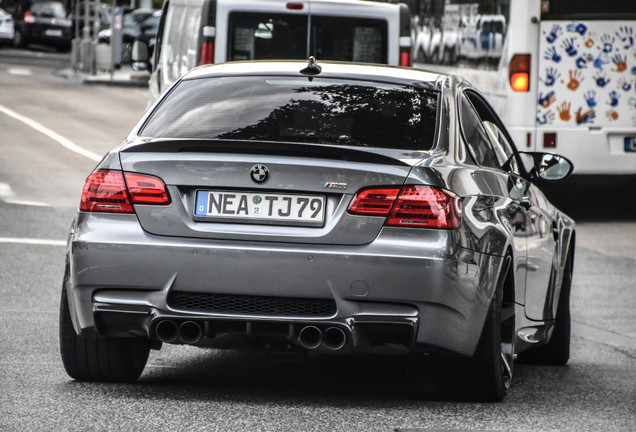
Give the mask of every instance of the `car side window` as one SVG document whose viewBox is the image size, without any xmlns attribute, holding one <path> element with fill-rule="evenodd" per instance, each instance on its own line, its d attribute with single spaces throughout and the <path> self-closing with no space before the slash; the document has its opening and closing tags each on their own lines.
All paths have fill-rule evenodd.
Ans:
<svg viewBox="0 0 636 432">
<path fill-rule="evenodd" d="M 498 160 L 487 133 L 480 118 L 469 99 L 463 93 L 460 97 L 460 119 L 461 127 L 469 152 L 479 166 L 494 168 L 500 168 Z"/>
<path fill-rule="evenodd" d="M 503 132 L 498 125 L 486 119 L 483 124 L 490 137 L 498 160 L 500 165 L 513 173 L 518 174 L 520 173 L 516 158 L 514 156 L 514 151 L 510 143 Z"/>
</svg>

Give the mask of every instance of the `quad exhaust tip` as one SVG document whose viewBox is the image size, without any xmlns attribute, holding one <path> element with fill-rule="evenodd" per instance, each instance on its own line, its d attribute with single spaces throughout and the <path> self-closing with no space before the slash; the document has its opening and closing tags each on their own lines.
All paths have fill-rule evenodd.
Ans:
<svg viewBox="0 0 636 432">
<path fill-rule="evenodd" d="M 313 349 L 317 348 L 321 345 L 323 336 L 321 331 L 318 327 L 314 326 L 306 326 L 302 328 L 299 334 L 299 341 L 302 346 L 307 349 Z"/>
<path fill-rule="evenodd" d="M 329 327 L 324 332 L 316 326 L 311 325 L 303 327 L 299 333 L 298 341 L 303 348 L 308 349 L 315 349 L 322 345 L 331 350 L 340 350 L 345 346 L 347 339 L 346 333 L 340 327 Z"/>
<path fill-rule="evenodd" d="M 187 344 L 194 344 L 200 341 L 203 336 L 203 329 L 201 324 L 191 321 L 186 321 L 180 324 L 177 323 L 171 320 L 162 320 L 157 325 L 155 329 L 155 334 L 160 341 L 167 343 L 181 342 Z"/>
</svg>

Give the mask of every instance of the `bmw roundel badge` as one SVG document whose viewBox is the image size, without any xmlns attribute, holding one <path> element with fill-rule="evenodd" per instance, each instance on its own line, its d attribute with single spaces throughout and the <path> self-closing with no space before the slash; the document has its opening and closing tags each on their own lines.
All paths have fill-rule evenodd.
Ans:
<svg viewBox="0 0 636 432">
<path fill-rule="evenodd" d="M 268 168 L 263 165 L 259 164 L 253 166 L 250 171 L 250 176 L 253 181 L 258 184 L 262 184 L 266 183 L 269 179 L 269 172 Z"/>
</svg>

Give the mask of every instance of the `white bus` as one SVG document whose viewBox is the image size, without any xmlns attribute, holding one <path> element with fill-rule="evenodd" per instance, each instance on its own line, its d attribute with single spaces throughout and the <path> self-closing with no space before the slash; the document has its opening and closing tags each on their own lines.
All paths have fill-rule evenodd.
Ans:
<svg viewBox="0 0 636 432">
<path fill-rule="evenodd" d="M 636 0 L 411 0 L 409 4 L 416 19 L 413 50 L 415 66 L 457 73 L 465 77 L 487 94 L 508 126 L 518 147 L 522 149 L 555 151 L 570 158 L 575 164 L 575 174 L 636 174 Z"/>
</svg>

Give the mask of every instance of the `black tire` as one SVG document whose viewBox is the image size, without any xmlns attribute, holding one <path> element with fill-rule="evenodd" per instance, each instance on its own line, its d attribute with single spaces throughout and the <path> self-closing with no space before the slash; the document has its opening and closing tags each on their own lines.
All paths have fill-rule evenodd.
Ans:
<svg viewBox="0 0 636 432">
<path fill-rule="evenodd" d="M 63 288 L 61 297 L 59 329 L 61 358 L 67 373 L 71 378 L 80 381 L 109 382 L 125 383 L 137 380 L 144 368 L 148 358 L 150 346 L 150 341 L 139 338 L 125 338 L 103 337 L 92 335 L 85 336 L 76 334 L 71 319 L 68 301 L 65 288 Z"/>
<path fill-rule="evenodd" d="M 464 358 L 445 356 L 434 356 L 436 369 L 434 383 L 439 394 L 448 399 L 481 402 L 497 402 L 503 399 L 511 383 L 514 364 L 515 317 L 514 308 L 514 281 L 511 267 L 512 257 L 508 257 L 505 262 L 496 291 L 493 297 L 476 351 L 471 358 Z"/>
<path fill-rule="evenodd" d="M 570 297 L 573 269 L 573 259 L 572 254 L 569 254 L 564 268 L 564 272 L 559 299 L 557 307 L 557 313 L 551 337 L 548 343 L 546 344 L 519 354 L 519 361 L 528 364 L 551 365 L 565 365 L 569 361 L 570 353 L 571 326 L 570 305 Z"/>
<path fill-rule="evenodd" d="M 16 48 L 22 48 L 25 46 L 25 42 L 24 37 L 21 31 L 16 29 L 14 35 L 13 42 L 13 46 Z"/>
</svg>

